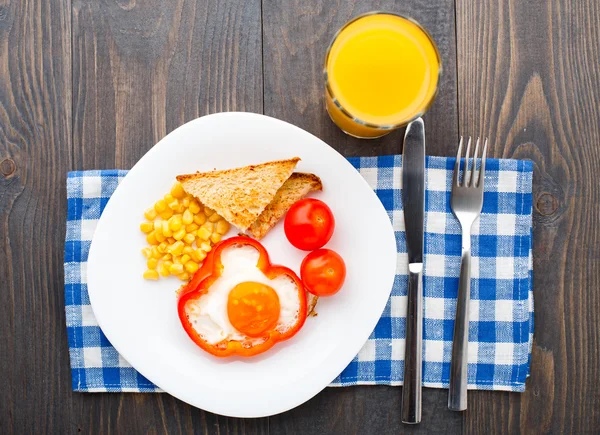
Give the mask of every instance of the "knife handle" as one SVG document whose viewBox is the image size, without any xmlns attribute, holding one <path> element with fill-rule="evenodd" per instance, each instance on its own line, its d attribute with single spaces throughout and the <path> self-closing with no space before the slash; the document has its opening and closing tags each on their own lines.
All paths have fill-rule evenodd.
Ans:
<svg viewBox="0 0 600 435">
<path fill-rule="evenodd" d="M 422 263 L 411 263 L 409 267 L 408 298 L 406 322 L 406 337 L 404 377 L 402 396 L 402 404 L 401 417 L 403 423 L 414 424 L 421 422 L 422 366 L 422 328 L 423 318 L 422 299 L 423 295 L 422 284 L 422 271 L 423 267 Z"/>
</svg>

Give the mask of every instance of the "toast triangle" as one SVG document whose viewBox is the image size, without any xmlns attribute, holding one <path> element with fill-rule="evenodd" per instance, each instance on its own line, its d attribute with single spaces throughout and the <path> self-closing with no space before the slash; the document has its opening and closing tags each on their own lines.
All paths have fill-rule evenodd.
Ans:
<svg viewBox="0 0 600 435">
<path fill-rule="evenodd" d="M 298 156 L 290 159 L 275 161 L 232 169 L 176 176 L 186 192 L 194 196 L 202 203 L 215 211 L 234 226 L 244 231 L 254 222 L 273 199 L 279 189 L 290 176 L 299 160 Z"/>
</svg>

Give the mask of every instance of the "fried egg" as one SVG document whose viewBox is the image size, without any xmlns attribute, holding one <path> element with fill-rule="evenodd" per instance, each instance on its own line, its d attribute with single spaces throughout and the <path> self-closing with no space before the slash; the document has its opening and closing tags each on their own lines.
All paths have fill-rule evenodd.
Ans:
<svg viewBox="0 0 600 435">
<path fill-rule="evenodd" d="M 215 280 L 202 297 L 188 302 L 186 308 L 189 321 L 197 333 L 209 344 L 215 344 L 227 340 L 249 342 L 253 345 L 263 342 L 268 331 L 276 330 L 283 333 L 297 323 L 300 307 L 298 287 L 292 278 L 286 275 L 280 275 L 271 280 L 257 267 L 259 252 L 252 246 L 236 245 L 224 249 L 221 254 L 222 271 L 221 276 Z"/>
</svg>

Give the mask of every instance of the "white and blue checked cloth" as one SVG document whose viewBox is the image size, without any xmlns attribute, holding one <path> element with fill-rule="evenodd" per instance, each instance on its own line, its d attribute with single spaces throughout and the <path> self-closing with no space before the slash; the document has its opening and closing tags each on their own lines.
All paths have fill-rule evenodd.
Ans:
<svg viewBox="0 0 600 435">
<path fill-rule="evenodd" d="M 489 159 L 487 163 L 484 203 L 480 220 L 475 224 L 472 239 L 472 270 L 469 337 L 468 383 L 470 389 L 524 391 L 529 369 L 533 330 L 532 254 L 532 162 L 526 161 Z M 95 226 L 108 200 L 127 170 L 69 172 L 67 181 L 68 211 L 64 265 L 66 317 L 71 364 L 73 390 L 87 392 L 148 392 L 160 390 L 133 369 L 115 350 L 99 328 L 90 305 L 86 284 L 86 261 Z M 448 387 L 454 321 L 461 255 L 460 225 L 450 210 L 450 187 L 455 158 L 427 157 L 427 169 L 425 238 L 423 379 L 424 387 Z M 333 382 L 331 386 L 347 386 L 361 384 L 401 385 L 403 380 L 405 323 L 407 284 L 407 262 L 400 183 L 401 156 L 386 156 L 349 159 L 375 191 L 388 212 L 396 234 L 398 254 L 398 267 L 391 296 L 378 324 L 359 354 Z"/>
</svg>

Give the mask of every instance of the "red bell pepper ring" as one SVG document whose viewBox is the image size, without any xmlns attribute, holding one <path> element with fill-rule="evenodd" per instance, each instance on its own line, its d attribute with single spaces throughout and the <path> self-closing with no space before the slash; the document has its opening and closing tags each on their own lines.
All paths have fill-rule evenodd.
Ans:
<svg viewBox="0 0 600 435">
<path fill-rule="evenodd" d="M 266 351 L 278 342 L 289 339 L 299 331 L 305 322 L 307 310 L 306 292 L 300 279 L 292 270 L 286 267 L 271 264 L 268 254 L 264 247 L 257 241 L 248 237 L 240 236 L 224 240 L 215 245 L 206 258 L 202 266 L 195 274 L 190 282 L 180 292 L 178 302 L 178 315 L 184 329 L 190 338 L 202 349 L 218 357 L 225 357 L 234 355 L 245 356 L 253 356 Z M 209 343 L 193 328 L 186 311 L 186 305 L 188 301 L 198 299 L 207 293 L 212 284 L 221 276 L 224 267 L 221 261 L 221 254 L 225 249 L 235 245 L 247 245 L 256 249 L 259 253 L 259 259 L 256 267 L 261 270 L 267 278 L 273 279 L 281 275 L 286 275 L 294 281 L 298 290 L 300 305 L 296 323 L 283 332 L 274 329 L 267 332 L 261 337 L 265 340 L 256 344 L 234 340 L 225 340 L 213 344 Z"/>
</svg>

